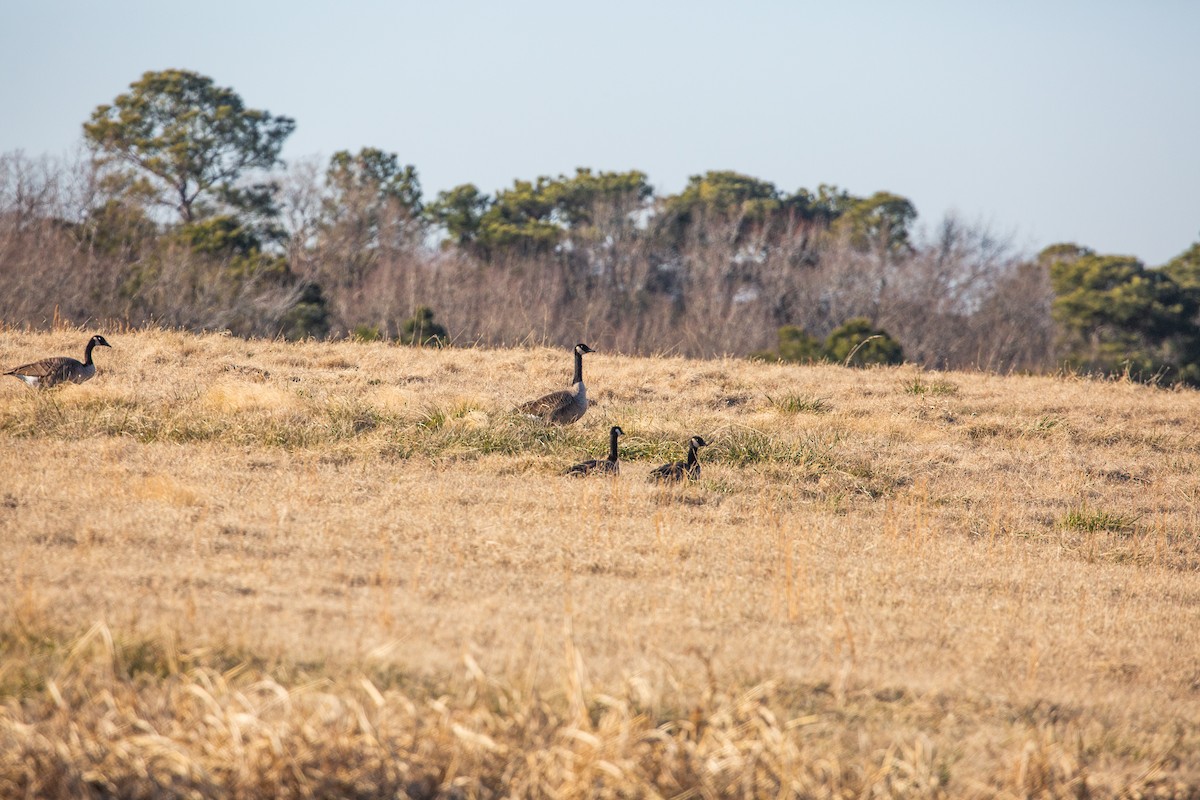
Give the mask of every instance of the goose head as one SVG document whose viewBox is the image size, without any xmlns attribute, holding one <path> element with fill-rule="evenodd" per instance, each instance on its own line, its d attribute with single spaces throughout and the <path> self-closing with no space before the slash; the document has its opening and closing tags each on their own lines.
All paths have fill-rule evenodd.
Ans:
<svg viewBox="0 0 1200 800">
<path fill-rule="evenodd" d="M 596 351 L 591 348 L 586 344 L 580 343 L 575 346 L 574 351 L 577 355 L 581 355 L 585 353 L 592 353 Z"/>
<path fill-rule="evenodd" d="M 697 435 L 690 438 L 689 443 L 688 442 L 690 448 L 696 449 L 707 446 L 709 445 L 703 438 Z"/>
<path fill-rule="evenodd" d="M 98 346 L 111 347 L 111 346 L 102 335 L 94 335 L 89 341 L 89 346 L 93 347 Z"/>
<path fill-rule="evenodd" d="M 610 434 L 614 436 L 622 436 L 626 433 L 618 426 L 613 426 L 610 431 Z"/>
</svg>

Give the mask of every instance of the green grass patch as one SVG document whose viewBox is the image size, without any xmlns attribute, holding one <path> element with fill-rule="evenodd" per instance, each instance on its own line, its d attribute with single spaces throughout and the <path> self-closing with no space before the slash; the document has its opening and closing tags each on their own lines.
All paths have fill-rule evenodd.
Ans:
<svg viewBox="0 0 1200 800">
<path fill-rule="evenodd" d="M 1095 510 L 1081 507 L 1068 511 L 1059 521 L 1060 527 L 1070 530 L 1086 532 L 1096 532 L 1103 531 L 1120 533 L 1131 530 L 1137 521 L 1138 517 L 1125 514 L 1117 514 L 1102 510 Z"/>
<path fill-rule="evenodd" d="M 808 434 L 798 440 L 771 435 L 760 430 L 746 427 L 727 430 L 714 437 L 710 449 L 710 459 L 738 466 L 767 463 L 780 463 L 804 466 L 819 472 L 831 468 L 836 464 L 835 450 L 840 438 L 837 434 Z"/>
<path fill-rule="evenodd" d="M 1062 430 L 1066 428 L 1066 423 L 1063 418 L 1056 416 L 1041 416 L 1034 420 L 1029 427 L 1029 432 L 1038 435 L 1048 435 L 1058 430 Z"/>
<path fill-rule="evenodd" d="M 767 399 L 771 406 L 784 413 L 793 414 L 807 413 L 816 414 L 824 414 L 832 410 L 832 405 L 824 399 L 810 395 L 786 395 L 775 398 L 768 395 Z"/>
<path fill-rule="evenodd" d="M 902 387 L 905 392 L 917 396 L 953 396 L 959 394 L 959 387 L 952 382 L 941 378 L 929 378 L 919 373 L 911 379 L 902 383 Z"/>
</svg>

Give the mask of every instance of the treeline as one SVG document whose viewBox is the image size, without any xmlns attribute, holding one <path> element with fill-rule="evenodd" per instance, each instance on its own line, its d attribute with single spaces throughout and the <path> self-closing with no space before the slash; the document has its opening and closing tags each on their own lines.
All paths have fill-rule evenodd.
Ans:
<svg viewBox="0 0 1200 800">
<path fill-rule="evenodd" d="M 1070 368 L 1200 384 L 1200 244 L 1160 269 L 1148 269 L 1135 259 L 1100 255 L 1075 245 L 1057 245 L 1027 259 L 985 229 L 950 217 L 922 231 L 910 200 L 884 191 L 861 197 L 829 185 L 787 192 L 764 180 L 721 170 L 694 176 L 678 195 L 658 195 L 642 172 L 596 172 L 523 180 L 489 195 L 468 184 L 426 198 L 415 167 L 378 148 L 284 165 L 278 157 L 295 121 L 246 107 L 237 93 L 193 72 L 170 70 L 147 73 L 83 124 L 86 152 L 71 163 L 13 153 L 0 155 L 0 319 L 9 324 L 42 325 L 53 319 L 228 330 L 246 336 L 375 338 L 429 344 L 599 343 L 605 349 L 634 353 L 731 354 L 802 360 L 911 361 L 931 367 L 1034 371 Z"/>
</svg>

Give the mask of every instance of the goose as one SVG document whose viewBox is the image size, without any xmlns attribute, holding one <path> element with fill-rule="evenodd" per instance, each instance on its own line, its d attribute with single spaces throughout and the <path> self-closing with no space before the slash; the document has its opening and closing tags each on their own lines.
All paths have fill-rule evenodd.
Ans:
<svg viewBox="0 0 1200 800">
<path fill-rule="evenodd" d="M 573 423 L 580 419 L 587 410 L 588 402 L 582 375 L 582 357 L 584 353 L 596 352 L 586 344 L 580 343 L 574 347 L 574 372 L 571 389 L 553 392 L 535 400 L 522 404 L 518 410 L 527 415 L 542 419 L 547 422 L 564 425 Z"/>
<path fill-rule="evenodd" d="M 17 378 L 33 388 L 47 388 L 63 382 L 81 383 L 95 376 L 96 368 L 92 357 L 94 348 L 98 346 L 111 347 L 102 335 L 93 335 L 87 344 L 83 363 L 71 357 L 51 357 L 18 367 L 5 373 Z"/>
<path fill-rule="evenodd" d="M 625 434 L 619 426 L 613 426 L 610 430 L 610 436 L 609 453 L 607 459 L 593 459 L 573 465 L 564 472 L 565 475 L 582 476 L 595 472 L 615 475 L 619 473 L 620 468 L 618 458 L 618 437 Z"/>
<path fill-rule="evenodd" d="M 660 466 L 651 471 L 650 476 L 652 480 L 661 482 L 670 481 L 679 481 L 685 478 L 689 480 L 696 480 L 700 477 L 701 468 L 697 455 L 698 448 L 709 445 L 701 436 L 692 436 L 688 443 L 687 460 L 668 463 Z"/>
</svg>

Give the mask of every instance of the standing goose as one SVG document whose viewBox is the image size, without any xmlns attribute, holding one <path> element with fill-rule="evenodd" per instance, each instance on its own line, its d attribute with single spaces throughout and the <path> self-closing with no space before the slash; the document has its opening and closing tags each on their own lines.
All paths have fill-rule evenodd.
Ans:
<svg viewBox="0 0 1200 800">
<path fill-rule="evenodd" d="M 679 481 L 685 478 L 689 480 L 695 480 L 699 478 L 701 470 L 697 455 L 698 448 L 709 445 L 701 436 L 692 436 L 688 443 L 687 460 L 668 463 L 660 466 L 651 471 L 650 476 L 652 480 L 661 482 L 672 481 Z"/>
<path fill-rule="evenodd" d="M 573 465 L 564 472 L 565 475 L 582 476 L 595 472 L 615 475 L 619 473 L 618 448 L 618 437 L 625 434 L 619 426 L 613 426 L 610 431 L 610 440 L 609 453 L 607 459 L 593 459 Z"/>
<path fill-rule="evenodd" d="M 586 390 L 582 375 L 582 357 L 584 353 L 596 352 L 586 344 L 580 343 L 574 347 L 574 372 L 571 389 L 554 392 L 535 400 L 524 403 L 517 409 L 522 413 L 542 419 L 547 422 L 564 425 L 576 422 L 586 412 L 588 405 Z"/>
<path fill-rule="evenodd" d="M 52 357 L 18 367 L 5 373 L 17 378 L 33 388 L 47 388 L 63 382 L 81 383 L 95 376 L 96 368 L 92 357 L 95 346 L 111 347 L 102 335 L 95 335 L 87 342 L 84 362 L 68 357 Z"/>
</svg>

